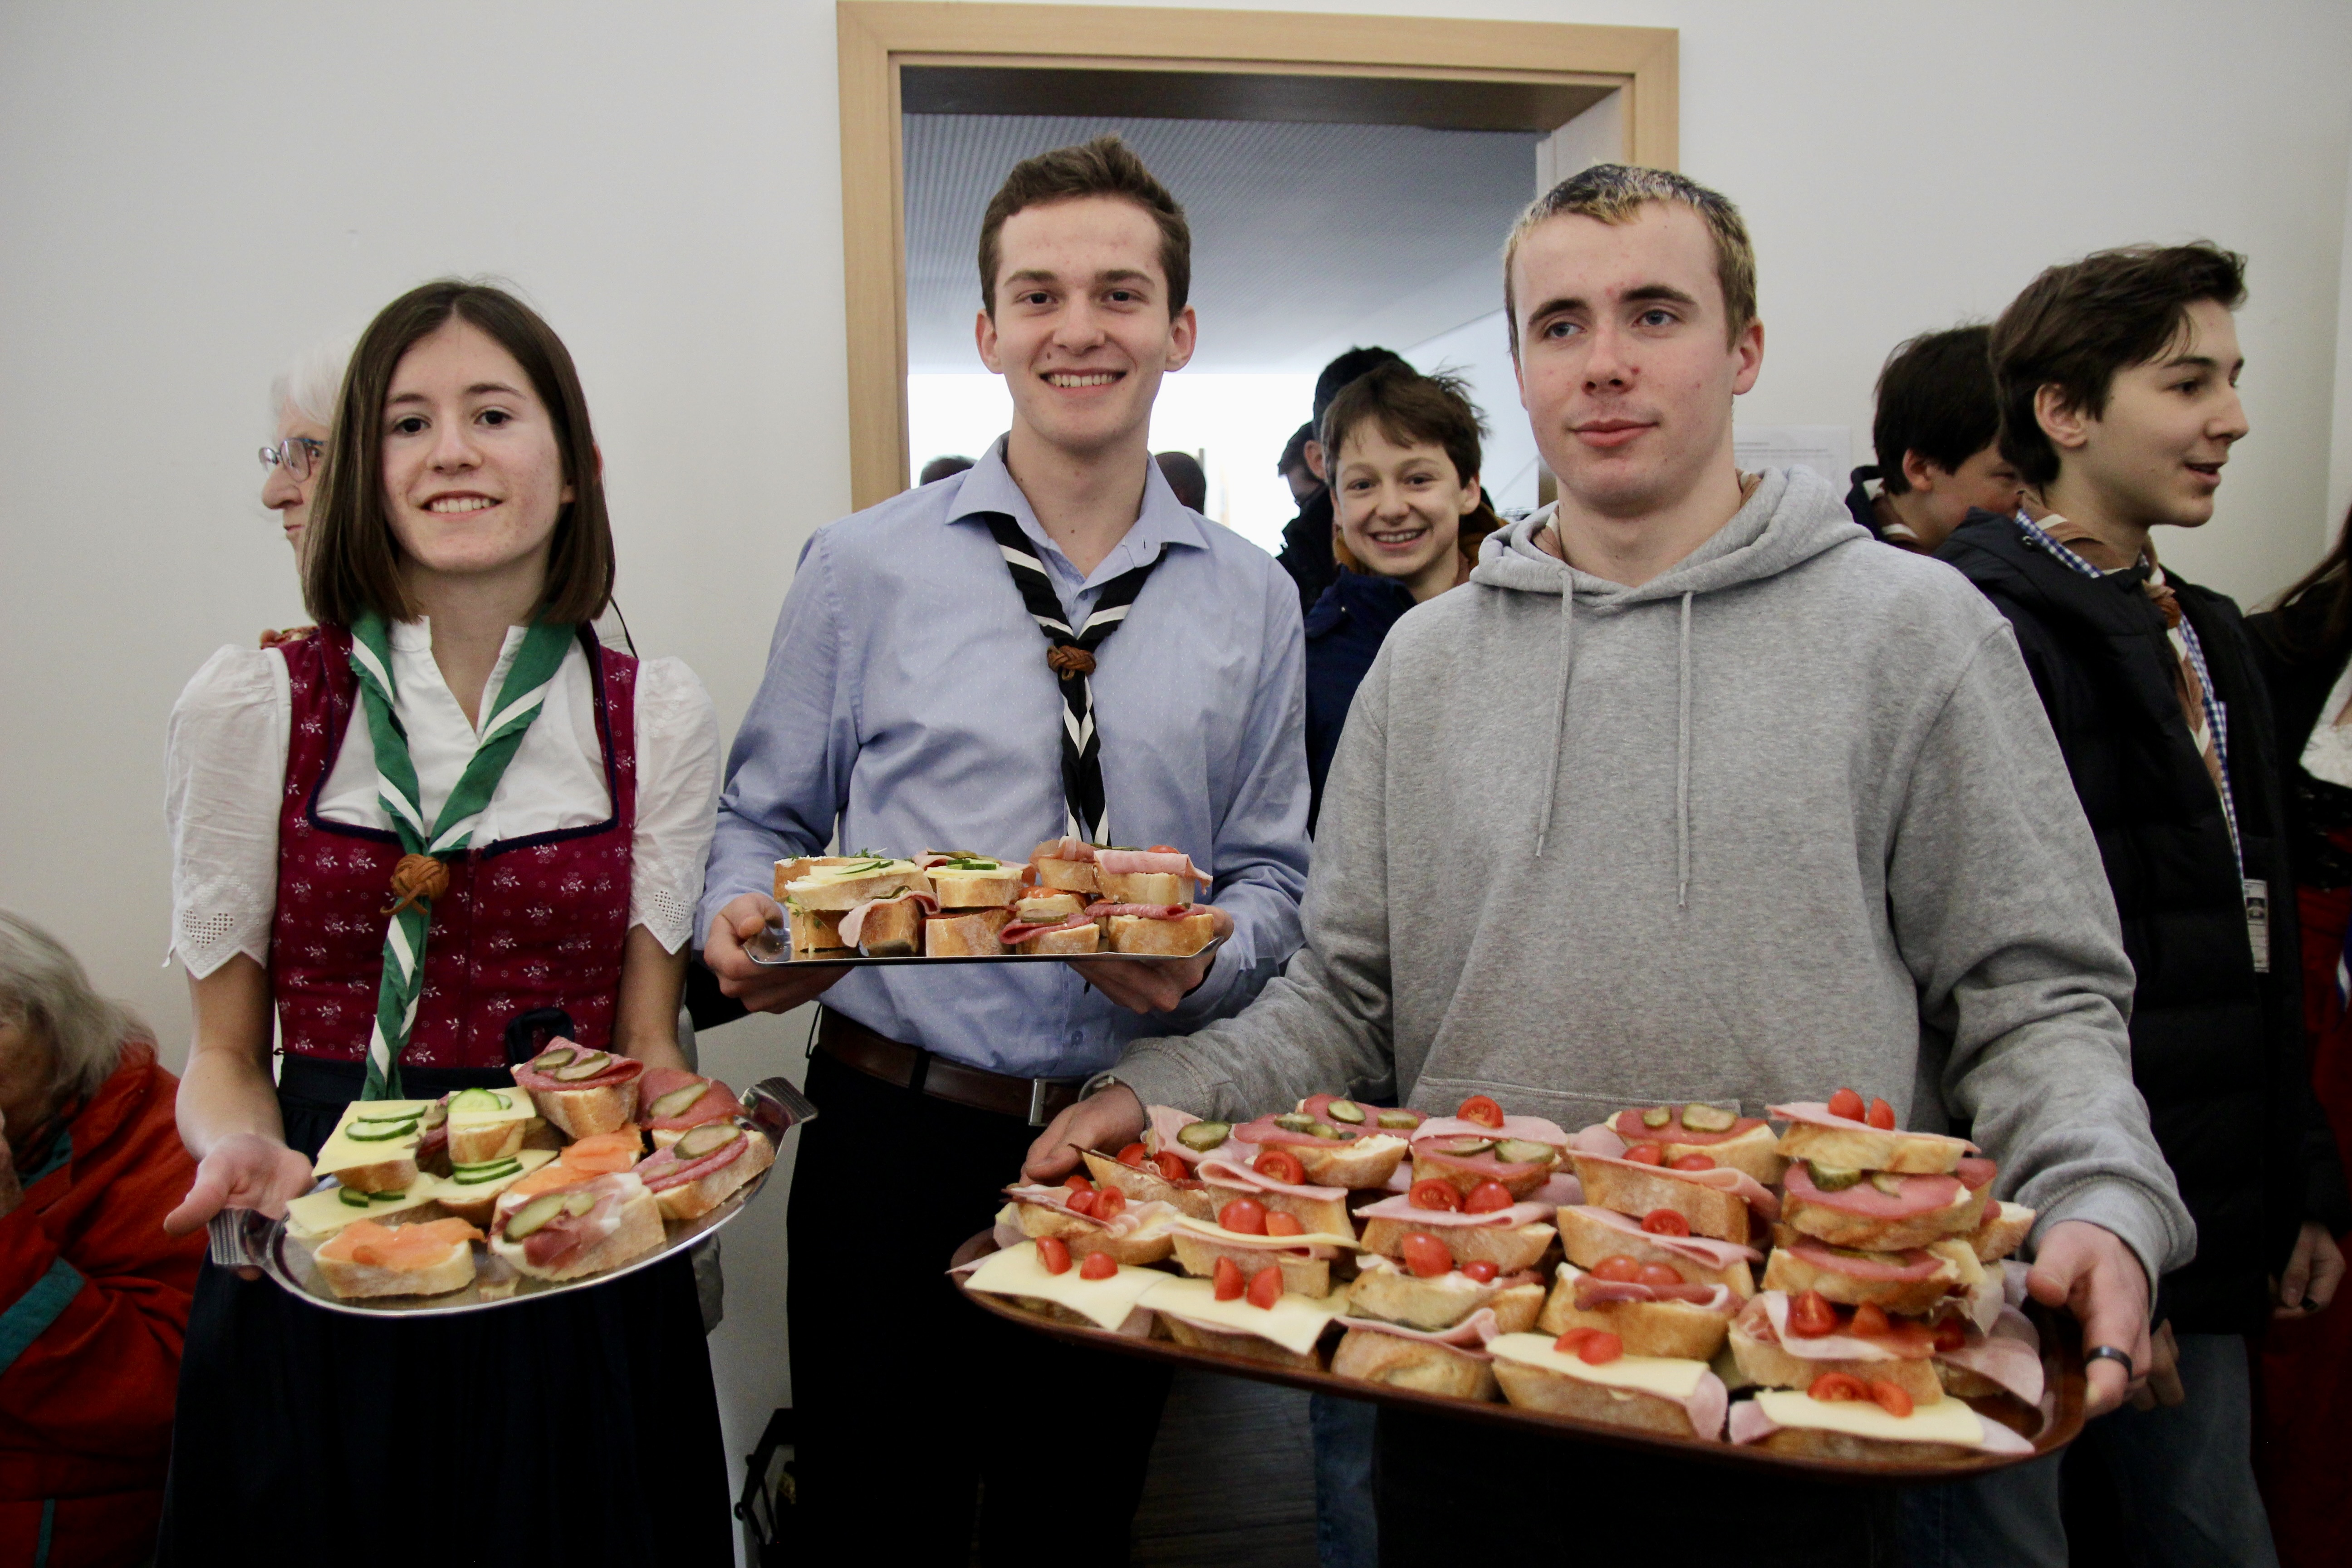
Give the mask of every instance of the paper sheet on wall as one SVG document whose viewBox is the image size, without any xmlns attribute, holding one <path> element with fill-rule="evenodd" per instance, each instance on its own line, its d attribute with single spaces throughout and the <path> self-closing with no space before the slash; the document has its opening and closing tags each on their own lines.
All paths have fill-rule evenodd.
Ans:
<svg viewBox="0 0 2352 1568">
<path fill-rule="evenodd" d="M 1842 497 L 1851 479 L 1853 433 L 1849 426 L 1735 426 L 1735 458 L 1741 471 L 1754 471 L 1765 468 L 1807 467 L 1826 479 Z"/>
</svg>

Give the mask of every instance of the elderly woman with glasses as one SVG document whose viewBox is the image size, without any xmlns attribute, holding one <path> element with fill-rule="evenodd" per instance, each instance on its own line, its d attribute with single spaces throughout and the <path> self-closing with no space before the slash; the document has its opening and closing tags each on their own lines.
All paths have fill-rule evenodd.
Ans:
<svg viewBox="0 0 2352 1568">
<path fill-rule="evenodd" d="M 182 1346 L 205 1238 L 166 1236 L 161 1223 L 194 1174 L 174 1125 L 175 1078 L 158 1065 L 152 1034 L 121 1008 L 95 994 L 77 960 L 39 928 L 0 910 L 0 1562 L 105 1565 L 143 1563 L 152 1554 L 162 1501 Z"/>
<path fill-rule="evenodd" d="M 260 447 L 258 456 L 266 475 L 260 497 L 265 507 L 278 513 L 287 541 L 295 552 L 299 575 L 304 540 L 331 428 L 332 415 L 350 353 L 350 342 L 340 340 L 314 345 L 272 380 L 269 405 L 276 425 L 277 443 Z M 284 630 L 264 629 L 258 640 L 264 649 L 296 641 L 315 628 L 303 626 Z"/>
</svg>

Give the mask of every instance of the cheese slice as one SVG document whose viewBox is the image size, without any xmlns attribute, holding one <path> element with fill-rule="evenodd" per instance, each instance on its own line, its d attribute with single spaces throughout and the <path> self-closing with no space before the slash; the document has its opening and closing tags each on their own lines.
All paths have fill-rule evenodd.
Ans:
<svg viewBox="0 0 2352 1568">
<path fill-rule="evenodd" d="M 1361 1243 L 1355 1237 L 1319 1232 L 1276 1237 L 1234 1232 L 1212 1221 L 1180 1213 L 1173 1221 L 1173 1227 L 1207 1240 L 1252 1247 L 1264 1247 L 1276 1250 L 1318 1245 L 1335 1246 L 1351 1250 L 1362 1250 Z"/>
<path fill-rule="evenodd" d="M 1224 1301 L 1216 1300 L 1212 1279 L 1160 1275 L 1139 1304 L 1212 1329 L 1256 1335 L 1300 1355 L 1311 1350 L 1329 1322 L 1346 1309 L 1345 1291 L 1319 1299 L 1285 1292 L 1271 1309 L 1256 1307 L 1244 1297 Z"/>
<path fill-rule="evenodd" d="M 1962 1400 L 1949 1397 L 1916 1406 L 1910 1416 L 1897 1417 L 1869 1400 L 1818 1401 L 1802 1392 L 1791 1390 L 1761 1390 L 1754 1396 L 1761 1412 L 1778 1426 L 1828 1430 L 1872 1439 L 1946 1444 L 1973 1447 L 1983 1446 L 1984 1429 L 1980 1416 Z"/>
<path fill-rule="evenodd" d="M 1169 1277 L 1155 1270 L 1122 1265 L 1116 1275 L 1098 1280 L 1084 1279 L 1076 1265 L 1059 1274 L 1048 1273 L 1038 1260 L 1034 1241 L 993 1253 L 967 1279 L 967 1288 L 986 1293 L 1044 1300 L 1078 1312 L 1106 1329 L 1117 1331 L 1146 1293 Z"/>
<path fill-rule="evenodd" d="M 391 1216 L 406 1214 L 436 1200 L 432 1177 L 423 1175 L 398 1197 L 373 1196 L 365 1207 L 344 1203 L 340 1186 L 291 1200 L 288 1205 L 287 1228 L 300 1240 L 323 1240 L 355 1220 L 365 1218 L 383 1223 Z"/>
<path fill-rule="evenodd" d="M 1596 1384 L 1641 1392 L 1676 1401 L 1688 1400 L 1709 1367 L 1700 1360 L 1626 1355 L 1597 1365 L 1585 1363 L 1579 1356 L 1556 1351 L 1551 1336 L 1517 1331 L 1490 1340 L 1485 1348 L 1496 1357 Z"/>
<path fill-rule="evenodd" d="M 423 1115 L 436 1101 L 422 1100 L 354 1101 L 345 1108 L 341 1119 L 314 1161 L 314 1173 L 324 1176 L 341 1170 L 377 1163 L 414 1153 L 423 1136 Z M 418 1116 L 417 1128 L 402 1137 L 374 1141 L 352 1139 L 350 1132 L 361 1117 L 380 1118 L 412 1110 Z"/>
</svg>

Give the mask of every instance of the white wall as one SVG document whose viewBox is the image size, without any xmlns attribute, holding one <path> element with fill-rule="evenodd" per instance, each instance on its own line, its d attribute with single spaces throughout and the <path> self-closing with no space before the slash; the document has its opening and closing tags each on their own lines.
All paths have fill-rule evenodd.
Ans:
<svg viewBox="0 0 2352 1568">
<path fill-rule="evenodd" d="M 177 1042 L 186 1027 L 181 979 L 161 969 L 168 892 L 156 755 L 171 699 L 211 647 L 301 619 L 285 548 L 256 502 L 264 386 L 283 358 L 439 271 L 497 272 L 519 281 L 570 341 L 595 406 L 622 549 L 621 598 L 644 648 L 683 655 L 704 675 L 730 727 L 748 700 L 799 541 L 847 503 L 832 9 L 817 0 L 672 0 L 671 4 L 143 5 L 18 0 L 0 10 L 0 903 L 47 922 Z M 2319 551 L 2331 508 L 2327 475 L 2340 371 L 2352 36 L 2339 0 L 2273 0 L 2217 11 L 2194 0 L 1928 6 L 1828 0 L 1472 0 L 1489 16 L 1676 26 L 1682 30 L 1682 167 L 1740 201 L 1758 237 L 1769 354 L 1746 422 L 1867 426 L 1869 384 L 1887 347 L 1915 331 L 1993 311 L 2043 263 L 2121 241 L 2208 236 L 2252 255 L 2253 298 L 2242 320 L 2252 422 L 2210 531 L 2168 552 L 2180 568 L 2249 598 L 2276 588 Z M 719 1345 L 739 1453 L 784 1385 L 773 1340 L 782 1205 L 772 1198 L 730 1235 L 736 1303 Z M 796 1058 L 798 1034 L 761 1020 L 716 1036 L 710 1048 L 740 1078 Z M 1424 0 L 1290 0 L 1291 9 L 1444 11 Z"/>
</svg>

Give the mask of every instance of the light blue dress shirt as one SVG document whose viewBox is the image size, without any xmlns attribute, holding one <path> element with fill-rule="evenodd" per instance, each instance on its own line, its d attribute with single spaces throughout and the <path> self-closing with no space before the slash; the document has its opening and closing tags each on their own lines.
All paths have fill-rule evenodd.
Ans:
<svg viewBox="0 0 2352 1568">
<path fill-rule="evenodd" d="M 776 859 L 842 847 L 903 854 L 949 847 L 1020 858 L 1063 831 L 1062 699 L 1046 651 L 984 519 L 1008 513 L 1034 544 L 1074 624 L 1080 624 L 1105 584 L 1165 552 L 1123 623 L 1097 650 L 1093 689 L 1109 827 L 1120 844 L 1174 846 L 1216 879 L 1208 896 L 1236 925 L 1205 982 L 1171 1014 L 1141 1016 L 1108 1001 L 1065 964 L 859 968 L 824 994 L 825 1004 L 877 1033 L 980 1068 L 1022 1077 L 1078 1077 L 1110 1068 L 1131 1037 L 1182 1032 L 1242 1010 L 1297 948 L 1307 859 L 1302 630 L 1295 585 L 1265 552 L 1183 507 L 1152 463 L 1139 521 L 1088 577 L 1048 539 L 1005 466 L 1002 438 L 976 467 L 820 528 L 808 542 L 783 605 L 762 684 L 733 743 L 697 927 L 698 942 L 723 904 L 745 891 L 771 893 Z"/>
</svg>

